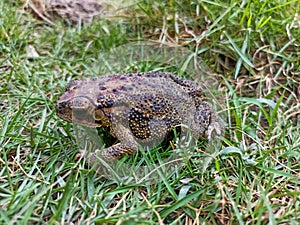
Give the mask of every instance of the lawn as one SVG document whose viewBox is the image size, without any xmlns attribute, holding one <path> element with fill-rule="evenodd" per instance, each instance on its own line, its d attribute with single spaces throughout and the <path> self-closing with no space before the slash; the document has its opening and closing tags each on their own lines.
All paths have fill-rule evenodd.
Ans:
<svg viewBox="0 0 300 225">
<path fill-rule="evenodd" d="M 42 17 L 31 8 L 40 1 L 2 0 L 0 4 L 0 171 L 0 224 L 296 224 L 300 222 L 300 34 L 300 4 L 297 0 L 201 1 L 167 1 L 145 0 L 125 4 L 117 3 L 103 16 L 96 18 L 90 24 L 72 23 L 55 17 Z M 124 158 L 111 165 L 90 166 L 86 159 L 78 157 L 78 151 L 83 149 L 92 151 L 99 143 L 108 145 L 115 142 L 99 129 L 85 129 L 62 120 L 56 115 L 55 106 L 58 98 L 71 80 L 108 74 L 150 70 L 171 72 L 195 81 L 202 85 L 209 100 L 225 122 L 224 134 L 210 142 L 202 140 L 196 145 L 182 147 L 178 141 L 183 135 L 174 130 L 174 135 L 154 148 Z"/>
</svg>

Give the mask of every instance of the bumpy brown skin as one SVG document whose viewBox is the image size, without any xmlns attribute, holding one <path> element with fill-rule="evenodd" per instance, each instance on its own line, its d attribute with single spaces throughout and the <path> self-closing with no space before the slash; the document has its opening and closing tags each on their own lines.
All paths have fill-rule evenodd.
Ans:
<svg viewBox="0 0 300 225">
<path fill-rule="evenodd" d="M 49 14 L 60 17 L 72 24 L 76 24 L 80 22 L 84 24 L 90 23 L 93 19 L 94 17 L 98 16 L 103 13 L 103 8 L 101 4 L 95 0 L 49 0 L 49 1 L 46 8 L 46 12 Z"/>
<path fill-rule="evenodd" d="M 58 100 L 56 108 L 58 116 L 63 119 L 73 123 L 89 127 L 106 127 L 114 137 L 116 137 L 120 142 L 101 151 L 97 150 L 90 155 L 90 161 L 94 162 L 96 157 L 101 157 L 107 161 L 118 159 L 127 154 L 132 154 L 138 150 L 138 145 L 147 145 L 152 144 L 164 138 L 167 133 L 173 128 L 178 125 L 185 125 L 189 127 L 193 135 L 197 138 L 204 136 L 210 139 L 213 131 L 220 135 L 222 127 L 222 121 L 208 103 L 204 101 L 205 98 L 200 87 L 195 83 L 172 74 L 159 72 L 147 72 L 143 73 L 113 74 L 99 77 L 89 78 L 79 81 L 73 81 L 67 86 L 66 90 Z"/>
</svg>

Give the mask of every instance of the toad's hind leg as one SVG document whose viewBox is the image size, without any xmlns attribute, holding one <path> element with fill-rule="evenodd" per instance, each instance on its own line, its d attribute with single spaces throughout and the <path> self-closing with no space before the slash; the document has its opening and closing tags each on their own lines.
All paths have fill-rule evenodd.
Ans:
<svg viewBox="0 0 300 225">
<path fill-rule="evenodd" d="M 224 123 L 220 117 L 219 116 L 207 102 L 201 102 L 197 108 L 196 111 L 194 118 L 195 120 L 195 124 L 197 127 L 194 126 L 193 129 L 194 134 L 199 137 L 204 135 L 205 133 L 205 135 L 209 141 L 210 141 L 214 134 L 220 135 L 224 127 Z"/>
</svg>

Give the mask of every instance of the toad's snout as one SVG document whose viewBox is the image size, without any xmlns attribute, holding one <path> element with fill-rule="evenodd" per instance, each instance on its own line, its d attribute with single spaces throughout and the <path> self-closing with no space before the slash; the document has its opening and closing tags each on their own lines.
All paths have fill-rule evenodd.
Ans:
<svg viewBox="0 0 300 225">
<path fill-rule="evenodd" d="M 92 127 L 96 127 L 100 126 L 99 123 L 102 122 L 97 120 L 99 116 L 98 117 L 99 111 L 98 113 L 97 108 L 93 103 L 88 97 L 84 97 L 79 96 L 72 98 L 68 99 L 64 99 L 62 98 L 58 100 L 56 107 L 57 115 L 61 118 L 68 121 L 85 126 Z M 96 111 L 97 113 L 97 117 L 96 117 L 95 113 Z"/>
<path fill-rule="evenodd" d="M 75 97 L 71 99 L 59 99 L 56 105 L 56 110 L 58 115 L 62 118 L 70 118 L 75 115 L 74 114 L 74 113 L 79 114 L 85 114 L 92 111 L 94 108 L 94 106 L 90 99 L 86 97 L 84 97 L 78 96 L 80 97 Z"/>
</svg>

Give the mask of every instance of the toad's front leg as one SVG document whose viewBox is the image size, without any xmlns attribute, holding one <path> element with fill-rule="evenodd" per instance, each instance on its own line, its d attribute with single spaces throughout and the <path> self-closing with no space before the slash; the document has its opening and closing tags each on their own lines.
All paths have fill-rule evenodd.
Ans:
<svg viewBox="0 0 300 225">
<path fill-rule="evenodd" d="M 130 155 L 135 153 L 138 149 L 138 145 L 134 146 L 128 146 L 127 144 L 121 143 L 119 143 L 117 144 L 107 148 L 102 149 L 96 149 L 95 151 L 87 153 L 85 151 L 84 156 L 88 158 L 88 162 L 91 164 L 96 164 L 99 159 L 100 158 L 105 161 L 108 162 L 120 159 L 121 158 L 126 155 Z"/>
<path fill-rule="evenodd" d="M 120 143 L 114 145 L 107 148 L 101 149 L 97 149 L 91 152 L 82 151 L 79 153 L 81 157 L 85 157 L 90 164 L 96 164 L 100 157 L 104 161 L 108 162 L 120 159 L 121 158 L 126 155 L 130 155 L 135 153 L 138 149 L 138 144 L 130 130 L 124 126 L 120 124 L 116 124 L 113 128 L 114 134 L 116 137 L 120 142 Z"/>
</svg>

